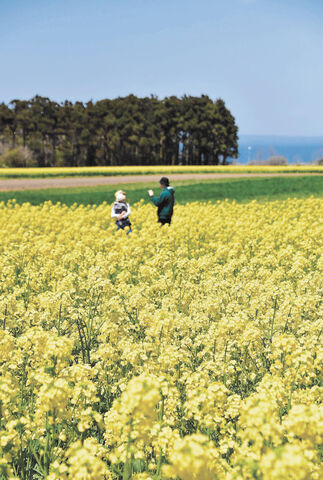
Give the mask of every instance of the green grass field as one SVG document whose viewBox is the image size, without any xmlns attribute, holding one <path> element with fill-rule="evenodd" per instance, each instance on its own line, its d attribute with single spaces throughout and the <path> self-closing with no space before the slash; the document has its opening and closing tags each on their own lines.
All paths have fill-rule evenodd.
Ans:
<svg viewBox="0 0 323 480">
<path fill-rule="evenodd" d="M 323 176 L 301 176 L 297 177 L 255 178 L 224 179 L 205 181 L 194 180 L 173 182 L 176 192 L 176 202 L 183 203 L 198 201 L 214 201 L 227 199 L 239 202 L 246 202 L 255 199 L 262 201 L 271 200 L 279 200 L 291 197 L 323 196 Z M 103 202 L 112 203 L 114 199 L 114 192 L 118 189 L 126 190 L 129 201 L 132 204 L 142 199 L 148 202 L 147 189 L 153 188 L 156 195 L 160 191 L 158 183 L 148 183 L 126 184 L 91 187 L 74 188 L 62 188 L 35 190 L 13 191 L 6 191 L 0 192 L 0 201 L 6 202 L 11 199 L 15 199 L 20 204 L 26 202 L 36 205 L 50 200 L 54 203 L 60 202 L 69 205 L 76 204 L 99 204 Z"/>
</svg>

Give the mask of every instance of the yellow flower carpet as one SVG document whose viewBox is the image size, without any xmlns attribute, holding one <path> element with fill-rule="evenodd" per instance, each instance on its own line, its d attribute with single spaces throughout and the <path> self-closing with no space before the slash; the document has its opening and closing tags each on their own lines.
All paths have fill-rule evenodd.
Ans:
<svg viewBox="0 0 323 480">
<path fill-rule="evenodd" d="M 159 228 L 153 206 L 141 203 L 134 206 L 132 215 L 133 231 L 128 237 L 110 220 L 110 205 L 68 207 L 48 203 L 39 206 L 0 204 L 0 479 L 95 480 L 107 479 L 262 480 L 302 480 L 323 478 L 321 469 L 323 413 L 321 401 L 322 359 L 322 218 L 323 201 L 312 197 L 308 199 L 242 204 L 223 202 L 204 204 L 198 202 L 176 207 L 172 225 Z"/>
</svg>

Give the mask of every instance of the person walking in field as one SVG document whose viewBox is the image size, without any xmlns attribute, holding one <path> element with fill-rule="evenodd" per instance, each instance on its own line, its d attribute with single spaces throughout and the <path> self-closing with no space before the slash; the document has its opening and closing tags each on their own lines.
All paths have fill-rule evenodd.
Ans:
<svg viewBox="0 0 323 480">
<path fill-rule="evenodd" d="M 111 211 L 111 218 L 116 218 L 117 230 L 121 229 L 125 229 L 125 227 L 130 227 L 126 234 L 131 233 L 131 223 L 129 219 L 130 213 L 130 206 L 126 199 L 126 194 L 123 190 L 119 190 L 115 193 L 115 197 L 116 201 L 113 204 Z"/>
<path fill-rule="evenodd" d="M 169 179 L 166 177 L 162 177 L 160 180 L 160 184 L 162 191 L 159 197 L 155 197 L 153 190 L 148 190 L 148 194 L 153 202 L 158 208 L 157 213 L 158 221 L 162 226 L 166 224 L 170 225 L 172 217 L 175 200 L 175 191 L 173 187 L 169 185 Z"/>
</svg>

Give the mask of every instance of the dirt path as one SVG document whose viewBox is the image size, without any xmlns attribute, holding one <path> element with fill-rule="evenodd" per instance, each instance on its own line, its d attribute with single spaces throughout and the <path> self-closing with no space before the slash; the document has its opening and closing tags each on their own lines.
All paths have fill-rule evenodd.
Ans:
<svg viewBox="0 0 323 480">
<path fill-rule="evenodd" d="M 116 185 L 120 184 L 156 182 L 160 179 L 161 175 L 135 175 L 100 177 L 79 177 L 57 178 L 38 178 L 6 179 L 0 179 L 0 191 L 7 191 L 28 190 L 54 188 L 85 187 L 104 185 Z M 251 174 L 247 173 L 227 174 L 208 173 L 204 174 L 175 174 L 169 175 L 170 181 L 181 180 L 208 180 L 226 178 L 264 177 L 291 176 L 318 175 L 323 174 L 307 173 L 285 173 Z"/>
</svg>

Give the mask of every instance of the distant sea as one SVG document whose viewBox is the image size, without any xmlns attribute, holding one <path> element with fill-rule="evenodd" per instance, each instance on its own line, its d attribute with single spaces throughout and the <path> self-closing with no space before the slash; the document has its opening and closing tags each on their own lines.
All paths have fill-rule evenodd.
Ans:
<svg viewBox="0 0 323 480">
<path fill-rule="evenodd" d="M 252 160 L 265 160 L 274 155 L 278 155 L 286 157 L 289 164 L 308 164 L 317 160 L 323 158 L 323 137 L 303 137 L 283 136 L 239 135 L 239 158 L 232 163 L 246 164 Z"/>
</svg>

